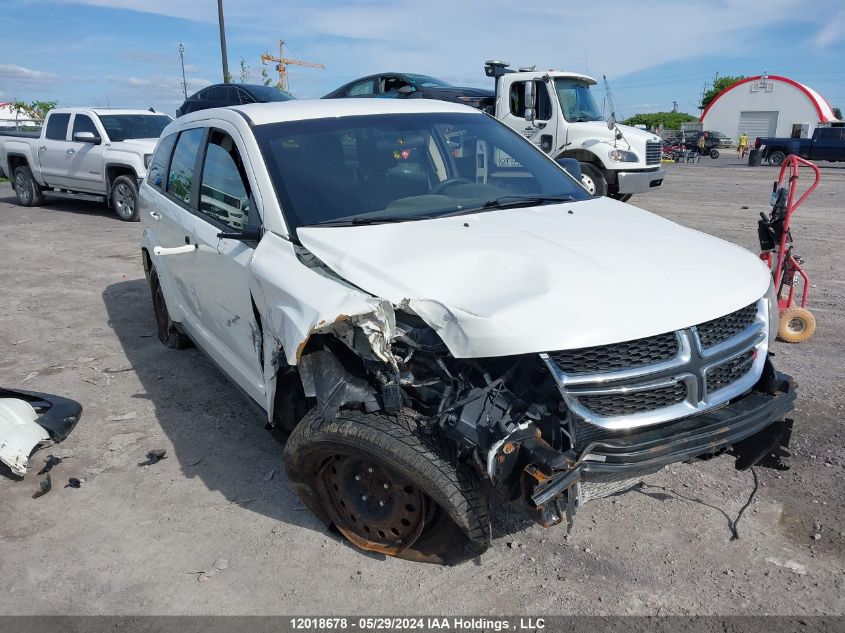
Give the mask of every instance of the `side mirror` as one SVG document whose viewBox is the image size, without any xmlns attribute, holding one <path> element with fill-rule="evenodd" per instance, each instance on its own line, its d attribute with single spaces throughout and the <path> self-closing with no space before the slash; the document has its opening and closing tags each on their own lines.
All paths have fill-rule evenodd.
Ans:
<svg viewBox="0 0 845 633">
<path fill-rule="evenodd" d="M 260 227 L 249 226 L 238 232 L 221 232 L 216 235 L 220 239 L 230 239 L 242 241 L 258 241 L 262 238 L 263 233 Z"/>
<path fill-rule="evenodd" d="M 416 92 L 416 88 L 414 86 L 410 85 L 405 85 L 401 87 L 396 91 L 400 94 L 404 95 L 408 95 L 413 93 Z"/>
<path fill-rule="evenodd" d="M 95 134 L 91 132 L 77 132 L 73 134 L 73 141 L 78 142 L 87 143 L 95 145 L 99 145 L 101 142 L 101 138 Z"/>
<path fill-rule="evenodd" d="M 608 118 L 607 122 L 607 126 L 609 130 L 613 130 L 616 126 L 616 121 L 615 117 L 612 113 Z"/>
<path fill-rule="evenodd" d="M 525 106 L 524 117 L 529 123 L 533 123 L 535 119 L 535 100 L 534 81 L 527 81 L 525 84 L 524 94 L 525 98 Z"/>
</svg>

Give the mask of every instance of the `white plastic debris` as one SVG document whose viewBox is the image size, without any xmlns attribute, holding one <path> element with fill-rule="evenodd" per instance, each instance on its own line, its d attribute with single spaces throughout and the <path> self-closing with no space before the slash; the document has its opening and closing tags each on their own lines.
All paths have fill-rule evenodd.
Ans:
<svg viewBox="0 0 845 633">
<path fill-rule="evenodd" d="M 13 473 L 21 477 L 25 475 L 27 468 L 27 463 L 30 455 L 36 447 L 50 444 L 50 437 L 46 430 L 37 423 L 38 414 L 29 403 L 19 399 L 7 398 L 0 398 L 0 461 L 9 466 Z"/>
</svg>

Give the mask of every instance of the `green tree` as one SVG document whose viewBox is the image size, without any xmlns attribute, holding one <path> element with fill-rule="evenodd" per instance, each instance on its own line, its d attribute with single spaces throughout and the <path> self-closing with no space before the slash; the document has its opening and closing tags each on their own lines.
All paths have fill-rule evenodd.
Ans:
<svg viewBox="0 0 845 633">
<path fill-rule="evenodd" d="M 840 108 L 838 107 L 834 107 L 833 106 L 832 111 L 834 115 L 837 119 L 842 120 L 842 113 Z"/>
<path fill-rule="evenodd" d="M 699 108 L 702 110 L 706 109 L 715 97 L 721 92 L 735 83 L 745 78 L 745 76 L 740 75 L 738 76 L 734 76 L 714 77 L 714 79 L 711 87 L 705 91 Z"/>
<path fill-rule="evenodd" d="M 272 85 L 272 79 L 267 71 L 266 66 L 262 65 L 261 72 L 261 79 L 264 86 L 268 86 Z"/>
<path fill-rule="evenodd" d="M 55 108 L 59 102 L 56 101 L 45 101 L 35 100 L 28 104 L 20 100 L 13 100 L 10 108 L 18 112 L 43 121 L 49 111 Z"/>
<path fill-rule="evenodd" d="M 239 67 L 240 68 L 239 72 L 240 82 L 243 83 L 248 83 L 250 74 L 250 67 L 246 62 L 245 58 L 241 57 Z"/>
<path fill-rule="evenodd" d="M 645 125 L 649 130 L 662 124 L 665 129 L 670 129 L 675 130 L 680 128 L 682 122 L 698 121 L 698 117 L 682 112 L 659 112 L 655 113 L 649 113 L 637 114 L 621 122 L 626 125 Z"/>
</svg>

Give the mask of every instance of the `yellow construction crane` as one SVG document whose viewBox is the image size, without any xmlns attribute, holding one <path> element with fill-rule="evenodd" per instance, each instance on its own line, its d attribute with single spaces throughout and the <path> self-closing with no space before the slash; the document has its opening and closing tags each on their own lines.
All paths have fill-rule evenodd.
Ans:
<svg viewBox="0 0 845 633">
<path fill-rule="evenodd" d="M 278 84 L 280 89 L 288 91 L 287 68 L 288 65 L 295 65 L 325 69 L 324 65 L 312 62 L 303 61 L 303 60 L 285 58 L 283 49 L 286 41 L 280 38 L 279 45 L 279 53 L 278 57 L 273 56 L 268 53 L 261 54 L 261 59 L 262 63 L 272 62 L 276 62 L 276 68 L 279 74 L 279 80 Z"/>
</svg>

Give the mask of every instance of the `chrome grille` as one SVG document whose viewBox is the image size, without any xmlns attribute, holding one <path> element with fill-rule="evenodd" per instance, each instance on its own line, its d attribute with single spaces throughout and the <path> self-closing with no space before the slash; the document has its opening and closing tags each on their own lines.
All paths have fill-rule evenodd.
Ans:
<svg viewBox="0 0 845 633">
<path fill-rule="evenodd" d="M 641 427 L 690 416 L 723 403 L 752 387 L 762 371 L 766 356 L 768 337 L 768 302 L 762 300 L 720 318 L 674 332 L 611 345 L 551 352 L 541 355 L 556 379 L 565 402 L 576 419 L 583 420 L 585 428 L 576 430 L 576 444 L 581 445 L 599 429 L 606 431 Z"/>
<path fill-rule="evenodd" d="M 584 396 L 580 398 L 581 404 L 598 415 L 606 417 L 630 415 L 647 411 L 651 411 L 683 402 L 687 396 L 687 391 L 685 383 L 674 383 L 674 384 L 658 388 L 628 393 Z"/>
<path fill-rule="evenodd" d="M 662 142 L 646 141 L 646 164 L 651 165 L 660 164 L 662 156 Z"/>
<path fill-rule="evenodd" d="M 757 315 L 757 307 L 755 303 L 730 314 L 701 324 L 697 326 L 698 335 L 704 348 L 708 348 L 723 342 L 743 331 L 753 323 Z"/>
<path fill-rule="evenodd" d="M 743 376 L 752 368 L 755 357 L 755 353 L 753 349 L 742 355 L 734 358 L 729 361 L 711 368 L 707 373 L 706 380 L 707 393 L 713 393 L 731 384 Z"/>
<path fill-rule="evenodd" d="M 678 353 L 678 340 L 675 332 L 612 345 L 592 347 L 566 351 L 550 352 L 550 356 L 561 370 L 568 374 L 603 372 L 646 366 L 674 358 Z"/>
</svg>

